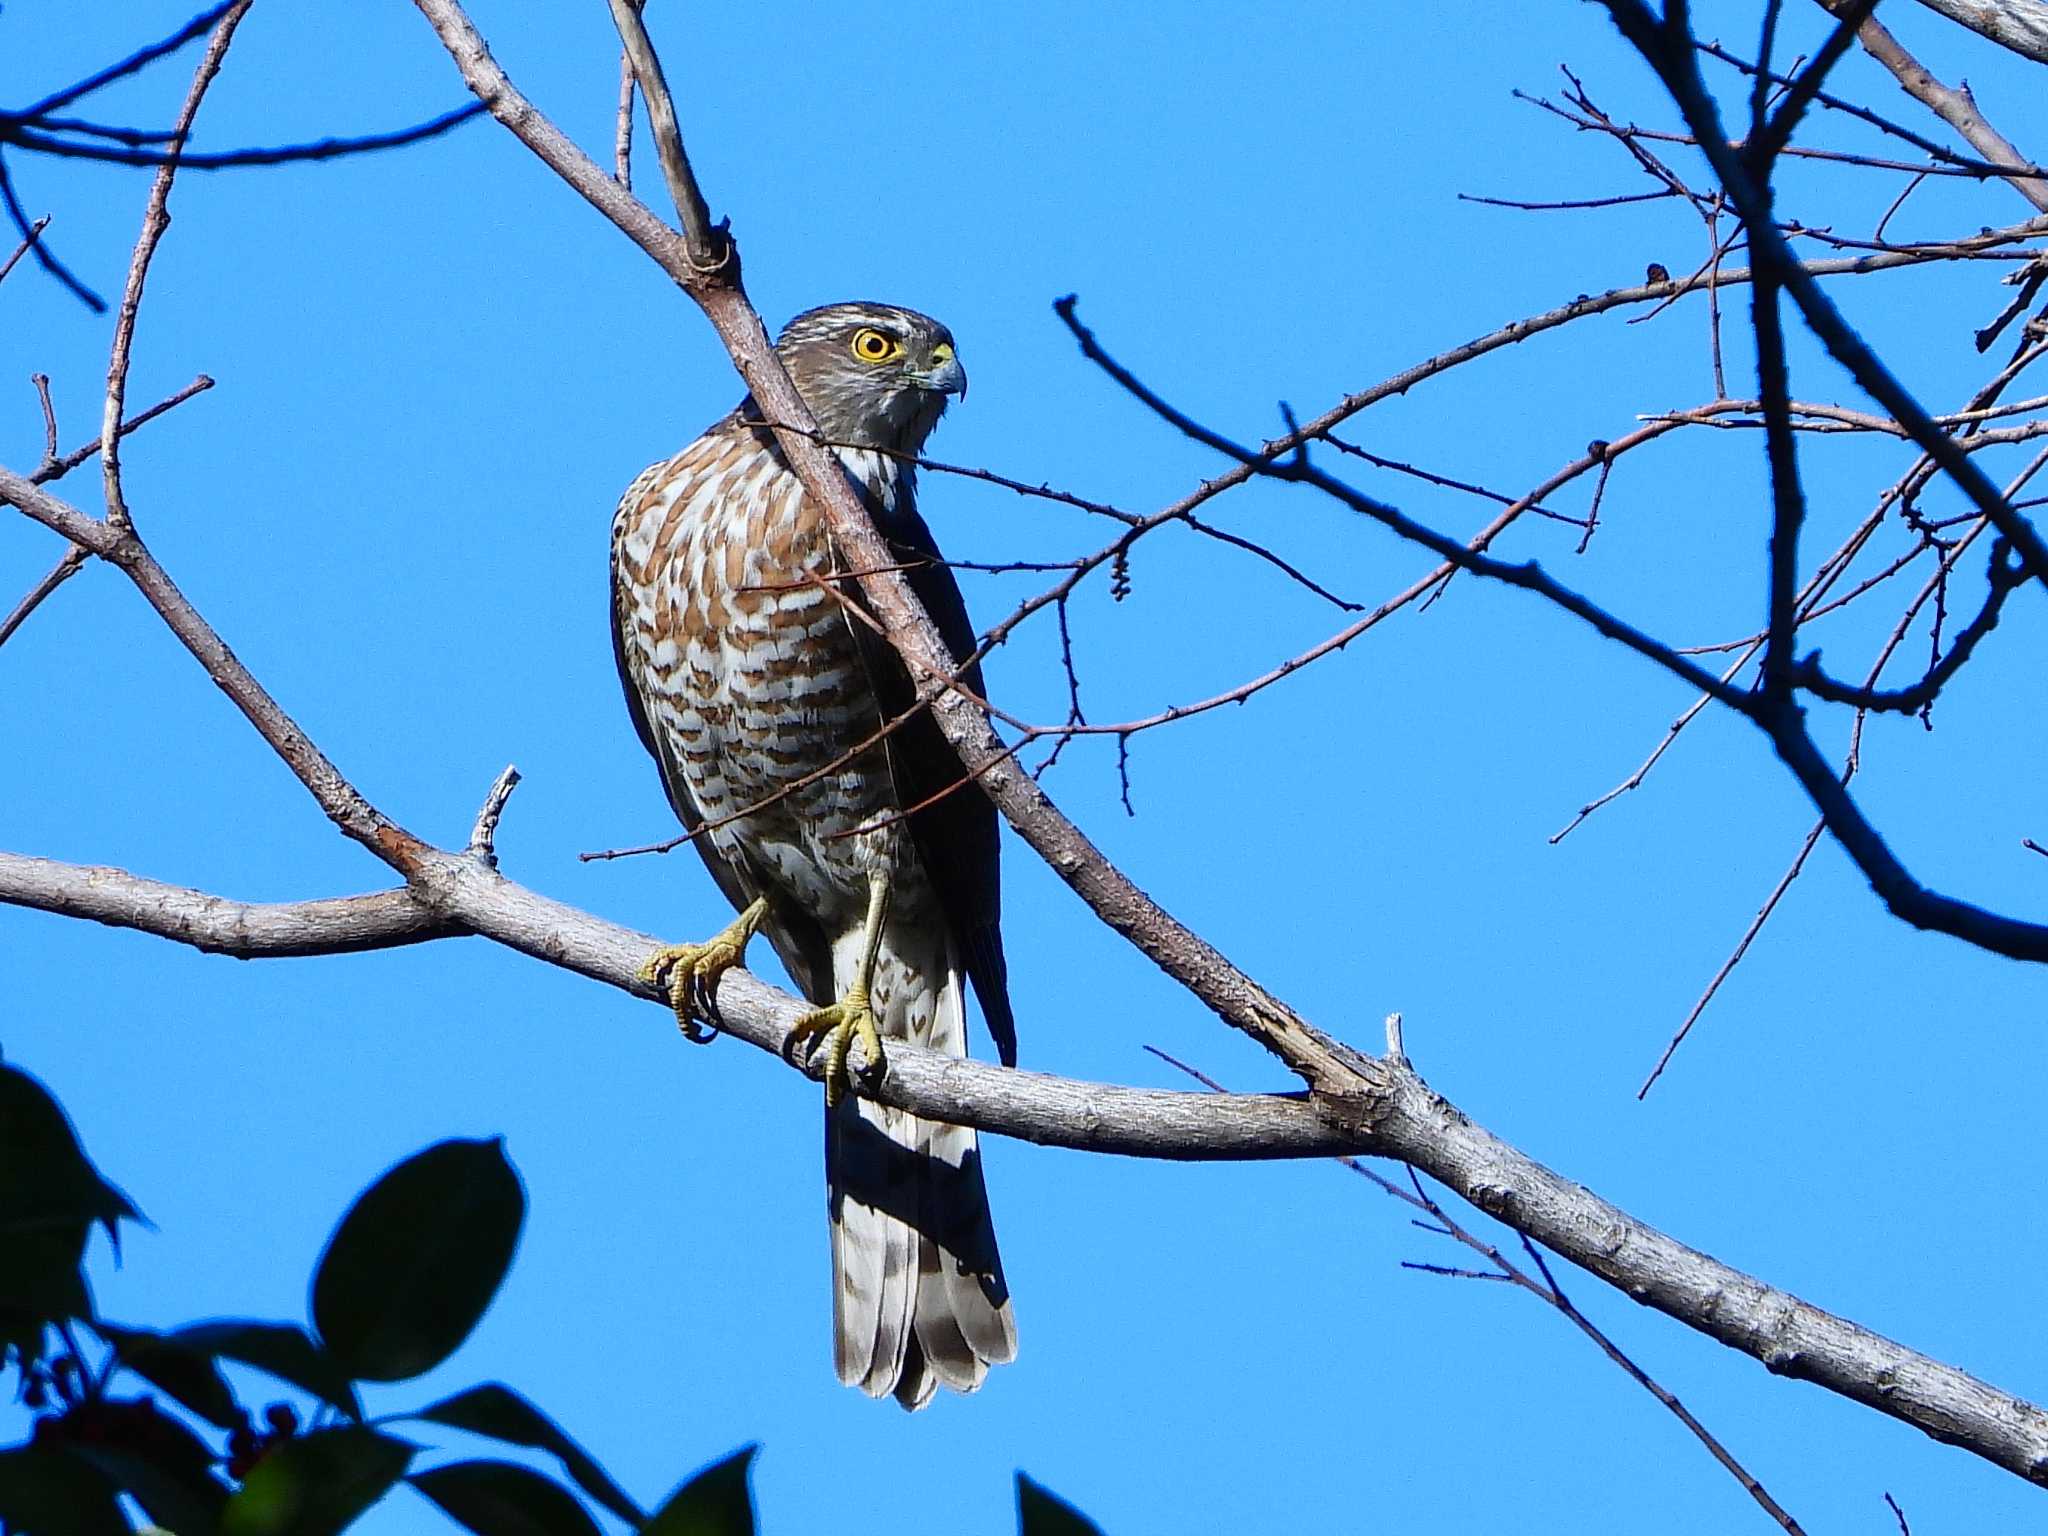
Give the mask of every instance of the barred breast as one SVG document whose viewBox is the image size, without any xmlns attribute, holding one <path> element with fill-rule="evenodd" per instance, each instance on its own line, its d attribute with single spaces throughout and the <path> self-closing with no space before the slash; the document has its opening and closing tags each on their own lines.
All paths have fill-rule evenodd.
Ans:
<svg viewBox="0 0 2048 1536">
<path fill-rule="evenodd" d="M 615 635 L 630 697 L 679 814 L 704 832 L 706 863 L 735 907 L 770 898 L 762 930 L 812 1003 L 827 1005 L 864 980 L 880 1035 L 962 1057 L 967 1052 L 966 973 L 961 947 L 899 804 L 877 699 L 848 604 L 832 584 L 836 566 L 826 524 L 766 432 L 733 417 L 633 483 L 613 520 Z M 834 1363 L 842 1381 L 917 1409 L 941 1386 L 973 1392 L 993 1365 L 1015 1357 L 1016 1335 L 973 1130 L 920 1119 L 863 1096 L 847 1096 L 826 1110 L 826 1160 L 833 1274 Z M 910 469 L 876 452 L 838 451 L 881 517 L 912 510 Z M 871 952 L 866 920 L 871 873 L 889 876 L 887 914 Z M 993 841 L 981 848 L 993 881 Z M 1002 999 L 999 950 L 993 996 Z"/>
<path fill-rule="evenodd" d="M 706 823 L 759 807 L 707 834 L 726 858 L 745 862 L 824 920 L 865 909 L 866 871 L 878 857 L 896 864 L 908 847 L 900 823 L 862 832 L 898 810 L 881 744 L 855 751 L 881 724 L 844 604 L 828 584 L 833 553 L 826 526 L 767 431 L 728 419 L 674 458 L 645 472 L 627 493 L 614 520 L 613 541 L 624 627 L 648 718 Z M 906 473 L 882 455 L 842 449 L 842 458 L 885 510 L 909 490 Z"/>
</svg>

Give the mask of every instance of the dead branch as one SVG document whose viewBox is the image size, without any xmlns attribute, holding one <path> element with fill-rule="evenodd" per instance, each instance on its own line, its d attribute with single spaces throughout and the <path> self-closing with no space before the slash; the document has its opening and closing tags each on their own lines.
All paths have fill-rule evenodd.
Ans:
<svg viewBox="0 0 2048 1536">
<path fill-rule="evenodd" d="M 1294 1158 L 1349 1154 L 1391 1157 L 1410 1164 L 1496 1218 L 1643 1302 L 1784 1374 L 1816 1382 L 2048 1487 L 2048 1413 L 1692 1250 L 1530 1159 L 1474 1124 L 1397 1058 L 1361 1059 L 1365 1092 L 1351 1125 L 1341 1128 L 1301 1096 L 1172 1093 L 1078 1082 L 942 1055 L 898 1042 L 874 1096 L 918 1114 L 1050 1146 L 1179 1160 Z M 656 1003 L 667 1021 L 669 1001 L 637 976 L 653 940 L 522 888 L 470 855 L 423 849 L 409 890 L 275 907 L 248 906 L 115 872 L 0 853 L 0 901 L 110 923 L 241 956 L 346 952 L 454 933 L 473 933 Z M 724 1032 L 781 1057 L 791 1027 L 808 1005 L 734 970 L 718 982 L 716 1022 Z"/>
<path fill-rule="evenodd" d="M 1982 116 L 1973 99 L 1938 80 L 1873 16 L 1861 21 L 1857 38 L 1867 53 L 1894 74 L 1903 90 L 1941 117 L 1990 164 L 2031 173 L 2009 177 L 2010 185 L 2037 208 L 2048 211 L 2048 183 L 2017 149 Z M 1817 0 L 1833 14 L 1840 15 L 1845 0 Z"/>
<path fill-rule="evenodd" d="M 1494 1268 L 1487 1270 L 1454 1269 L 1434 1264 L 1404 1261 L 1403 1268 L 1452 1277 L 1505 1281 L 1557 1310 L 1612 1361 L 1670 1411 L 1711 1455 L 1790 1536 L 1804 1536 L 1803 1529 L 1762 1484 L 1675 1395 L 1655 1380 L 1569 1299 L 1537 1247 L 1525 1236 L 1520 1240 L 1541 1279 L 1507 1259 L 1498 1246 L 1473 1233 L 1452 1217 L 1426 1189 L 1410 1167 L 1408 1189 L 1377 1172 L 1356 1156 L 1338 1157 L 1339 1165 L 1425 1217 L 1413 1225 L 1446 1236 L 1486 1258 Z M 1385 1060 L 1406 1067 L 1402 1015 L 1394 1013 L 1386 1019 L 1387 1045 Z M 1221 1095 L 1229 1091 L 1206 1074 L 1150 1044 L 1146 1050 Z"/>
<path fill-rule="evenodd" d="M 474 934 L 661 1004 L 667 1020 L 669 999 L 639 977 L 640 964 L 658 941 L 557 902 L 503 878 L 480 853 L 423 849 L 412 885 L 365 895 L 287 903 L 243 903 L 100 866 L 80 866 L 0 851 L 0 902 L 144 932 L 216 954 L 248 959 L 348 954 Z M 1247 1094 L 1227 1098 L 1126 1088 L 1017 1071 L 894 1042 L 876 1097 L 928 1116 L 1050 1146 L 1177 1160 L 1263 1160 L 1377 1151 L 1371 1132 L 1333 1128 L 1303 1096 Z M 823 1061 L 801 1064 L 790 1055 L 790 1028 L 809 1005 L 738 970 L 724 973 L 714 995 L 719 1029 L 814 1077 L 823 1075 Z"/>
<path fill-rule="evenodd" d="M 4 619 L 0 619 L 0 645 L 4 645 L 43 601 L 80 569 L 89 555 L 81 546 L 72 545 L 45 576 L 37 582 Z"/>
<path fill-rule="evenodd" d="M 119 456 L 126 386 L 133 335 L 151 260 L 169 224 L 168 200 L 182 149 L 206 93 L 219 70 L 234 34 L 253 0 L 237 0 L 222 13 L 205 50 L 170 136 L 170 151 L 154 178 L 118 312 L 105 393 L 100 449 L 108 522 L 118 530 L 131 525 L 122 485 Z"/>
<path fill-rule="evenodd" d="M 404 128 L 360 135 L 331 136 L 312 141 L 207 152 L 173 152 L 108 146 L 63 139 L 0 119 L 0 141 L 53 157 L 146 168 L 175 167 L 203 171 L 269 167 L 332 160 L 409 146 L 437 138 L 482 114 L 484 108 L 473 102 Z M 127 132 L 81 123 L 72 127 L 101 134 Z"/>
<path fill-rule="evenodd" d="M 1983 153 L 1983 146 L 1971 141 L 1983 156 L 1977 162 L 1857 103 L 1817 89 L 1813 98 L 1816 104 L 1857 119 L 1924 152 L 1939 165 L 1968 171 L 1974 175 L 1989 175 L 2010 164 L 2010 168 L 2028 173 L 2025 179 L 2048 174 L 2028 164 L 2012 150 L 2009 162 L 1997 154 Z M 1772 71 L 1760 71 L 1758 65 L 1714 43 L 1695 43 L 1699 51 L 1753 77 L 1789 87 L 1792 78 Z M 1890 63 L 1871 46 L 1877 40 L 1869 18 L 1864 19 L 1857 39 L 1882 62 Z M 1839 18 L 1845 14 L 1845 0 L 1815 0 Z M 1914 177 L 1915 184 L 1926 179 L 1925 170 Z"/>
<path fill-rule="evenodd" d="M 2002 46 L 2037 62 L 2048 63 L 2048 4 L 2041 0 L 1919 0 L 1922 5 Z"/>
<path fill-rule="evenodd" d="M 122 423 L 119 434 L 124 437 L 198 394 L 214 387 L 215 380 L 202 374 L 178 391 Z M 101 452 L 102 438 L 97 437 L 62 456 L 47 461 L 28 477 L 31 484 L 42 485 L 57 481 Z"/>
<path fill-rule="evenodd" d="M 19 243 L 4 261 L 0 261 L 0 281 L 4 281 L 18 263 L 37 243 L 50 222 L 50 217 L 46 215 L 32 222 L 23 232 Z"/>
<path fill-rule="evenodd" d="M 404 887 L 363 895 L 283 903 L 246 903 L 145 879 L 113 867 L 75 865 L 0 851 L 0 902 L 152 934 L 208 952 L 244 959 L 349 954 L 424 942 L 458 933 Z"/>
<path fill-rule="evenodd" d="M 1604 0 L 1619 28 L 1661 78 L 1744 222 L 1759 268 L 1782 286 L 1825 348 L 1889 414 L 1908 429 L 1914 440 L 2015 547 L 2033 578 L 2048 585 L 2048 543 L 2029 521 L 2015 514 L 1983 471 L 1933 424 L 1927 413 L 1848 323 L 1791 251 L 1773 218 L 1770 196 L 1743 150 L 1731 144 L 1721 125 L 1718 109 L 1700 77 L 1690 35 L 1681 48 L 1640 0 Z M 1812 777 L 1806 753 L 1780 748 L 1804 783 Z M 1891 882 L 1899 898 L 1916 904 L 1905 884 Z"/>
<path fill-rule="evenodd" d="M 2048 926 L 1998 914 L 1927 888 L 1909 873 L 1826 764 L 1806 728 L 1805 715 L 1785 690 L 1750 693 L 1737 689 L 1650 634 L 1548 576 L 1535 562 L 1512 563 L 1472 552 L 1454 540 L 1296 458 L 1277 461 L 1230 440 L 1178 410 L 1110 356 L 1074 315 L 1071 297 L 1056 306 L 1086 355 L 1132 396 L 1185 435 L 1269 478 L 1312 487 L 1463 569 L 1536 594 L 1589 625 L 1598 634 L 1660 666 L 1694 688 L 1757 723 L 1827 822 L 1837 841 L 1863 871 L 1891 911 L 1910 925 L 1948 934 L 2009 958 L 2048 962 Z M 1921 429 L 1926 417 L 1915 404 L 1914 439 L 1933 457 L 1975 468 L 1950 437 L 1933 428 Z M 1792 568 L 1789 551 L 1774 579 L 1773 613 L 1788 616 L 1786 574 Z M 1994 486 L 1987 499 L 2000 515 L 1986 517 L 2002 530 L 2019 519 Z M 1929 439 L 1937 440 L 1947 452 L 1936 453 Z M 2048 572 L 2048 567 L 2029 567 L 2032 574 Z"/>
<path fill-rule="evenodd" d="M 0 467 L 0 499 L 123 571 L 180 641 L 305 786 L 338 828 L 404 874 L 414 850 L 426 846 L 384 817 L 363 798 L 289 716 L 184 596 L 134 532 L 88 515 L 13 472 Z"/>
<path fill-rule="evenodd" d="M 1958 633 L 1948 652 L 1937 659 L 1918 682 L 1898 689 L 1880 690 L 1869 684 L 1856 688 L 1829 677 L 1822 669 L 1819 651 L 1810 652 L 1794 666 L 1789 678 L 1794 685 L 1831 702 L 1852 705 L 1862 712 L 1920 713 L 1931 704 L 1949 680 L 1966 664 L 1977 645 L 1998 623 L 2006 599 L 2021 581 L 2020 571 L 2009 563 L 2010 548 L 1998 539 L 1990 558 L 1987 594 L 1978 614 Z M 1944 563 L 1937 577 L 1945 577 L 1949 564 Z"/>
<path fill-rule="evenodd" d="M 1055 807 L 994 732 L 980 704 L 946 682 L 954 667 L 941 638 L 900 574 L 886 571 L 893 560 L 835 456 L 818 444 L 816 422 L 779 365 L 762 324 L 740 285 L 739 262 L 722 243 L 710 269 L 697 251 L 711 248 L 708 223 L 697 233 L 698 250 L 627 193 L 513 87 L 456 0 L 416 0 L 474 91 L 506 127 L 658 262 L 705 311 L 766 418 L 798 429 L 775 428 L 782 450 L 824 512 L 836 542 L 854 567 L 877 572 L 860 578 L 861 587 L 948 740 L 1012 826 L 1107 923 L 1225 1019 L 1277 1053 L 1308 1082 L 1341 1095 L 1356 1081 L 1356 1055 L 1322 1034 L 1150 899 Z M 635 57 L 651 124 L 674 125 L 672 102 L 658 108 L 652 97 L 667 90 Z M 682 210 L 701 197 L 686 174 L 671 190 Z M 614 12 L 632 48 L 640 17 L 617 4 Z M 662 154 L 665 169 L 689 166 L 679 143 Z"/>
<path fill-rule="evenodd" d="M 1230 1022 L 1259 1038 L 1313 1086 L 1312 1096 L 1209 1099 L 1049 1079 L 898 1046 L 877 1096 L 926 1116 L 1053 1145 L 1172 1158 L 1306 1156 L 1346 1150 L 1399 1158 L 1615 1286 L 1779 1372 L 1814 1381 L 2048 1485 L 2048 1414 L 1679 1245 L 1494 1138 L 1429 1089 L 1408 1065 L 1393 1031 L 1385 1059 L 1366 1058 L 1315 1030 L 1141 894 L 1037 790 L 990 728 L 983 703 L 950 677 L 952 665 L 789 385 L 739 284 L 738 260 L 691 179 L 665 86 L 630 5 L 616 7 L 649 106 L 686 233 L 678 236 L 557 132 L 504 78 L 454 0 L 417 0 L 489 110 L 662 265 L 707 312 L 798 469 L 854 561 L 864 589 L 961 757 L 1020 831 L 1099 914 Z M 512 780 L 493 788 L 467 852 L 446 852 L 415 839 L 358 794 L 193 610 L 130 527 L 89 517 L 20 476 L 0 470 L 0 497 L 123 571 L 341 828 L 407 877 L 402 891 L 258 909 L 101 870 L 0 855 L 0 900 L 139 929 L 235 954 L 323 953 L 471 933 L 663 1004 L 636 973 L 654 940 L 573 910 L 505 879 L 489 864 L 490 832 Z M 1262 476 L 1311 479 L 1306 447 L 1338 420 L 1453 364 L 1434 359 L 1402 384 L 1389 381 L 1258 451 L 1225 445 L 1238 465 L 1197 495 Z M 718 984 L 718 1024 L 780 1055 L 803 1004 L 733 971 Z M 1720 699 L 1733 692 L 1704 670 L 1563 589 L 1521 580 Z M 1725 272 L 1690 285 L 1660 281 L 1627 296 L 1575 301 L 1544 326 L 1521 321 L 1465 353 L 1468 358 L 1586 314 L 1736 280 Z M 1826 271 L 1870 271 L 1944 257 L 1917 248 L 1801 266 L 1777 253 L 1757 277 L 1771 289 Z M 1412 534 L 1459 567 L 1510 580 L 1534 567 L 1508 566 L 1438 536 Z M 1783 654 L 1792 605 L 1780 601 L 1776 638 Z"/>
</svg>

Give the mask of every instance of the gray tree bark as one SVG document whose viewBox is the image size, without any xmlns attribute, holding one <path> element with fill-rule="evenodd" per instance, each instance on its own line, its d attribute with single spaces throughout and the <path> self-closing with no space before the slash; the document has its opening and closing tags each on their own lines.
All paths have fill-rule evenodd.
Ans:
<svg viewBox="0 0 2048 1536">
<path fill-rule="evenodd" d="M 2016 53 L 2039 62 L 2048 63 L 2048 4 L 2041 0 L 1919 0 L 1922 5 Z"/>
<path fill-rule="evenodd" d="M 862 1091 L 920 1115 L 1054 1148 L 1186 1161 L 1279 1159 L 1353 1154 L 1393 1158 L 1417 1168 L 1491 1215 L 1646 1304 L 1785 1375 L 1817 1383 L 2048 1487 L 2048 1413 L 1968 1374 L 1843 1319 L 1685 1245 L 1536 1161 L 1474 1123 L 1415 1073 L 1390 1027 L 1388 1053 L 1373 1058 L 1336 1046 L 1355 1066 L 1357 1089 L 1335 1106 L 1326 1095 L 1215 1094 L 1136 1089 L 1019 1071 L 892 1042 L 880 1079 Z M 460 853 L 422 847 L 410 886 L 341 899 L 249 905 L 107 869 L 0 852 L 0 901 L 157 934 L 211 952 L 248 958 L 346 953 L 471 933 L 664 1005 L 668 999 L 639 979 L 638 966 L 659 941 L 557 902 L 510 880 L 493 867 L 488 840 Z M 787 1061 L 791 1026 L 809 1005 L 739 970 L 716 985 L 715 1020 L 725 1033 Z"/>
</svg>

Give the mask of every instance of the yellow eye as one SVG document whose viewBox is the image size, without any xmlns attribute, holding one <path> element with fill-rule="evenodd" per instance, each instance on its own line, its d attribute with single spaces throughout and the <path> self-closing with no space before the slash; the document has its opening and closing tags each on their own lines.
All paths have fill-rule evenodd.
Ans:
<svg viewBox="0 0 2048 1536">
<path fill-rule="evenodd" d="M 862 328 L 853 336 L 851 348 L 855 356 L 863 361 L 871 363 L 882 363 L 901 355 L 903 348 L 899 341 L 874 328 Z"/>
</svg>

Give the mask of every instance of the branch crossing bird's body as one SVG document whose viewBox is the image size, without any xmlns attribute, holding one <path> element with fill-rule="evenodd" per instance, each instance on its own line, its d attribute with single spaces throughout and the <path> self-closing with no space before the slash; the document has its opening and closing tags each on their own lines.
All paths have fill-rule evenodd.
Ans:
<svg viewBox="0 0 2048 1536">
<path fill-rule="evenodd" d="M 974 787 L 957 788 L 962 768 L 928 716 L 895 652 L 867 625 L 820 513 L 748 401 L 674 458 L 643 472 L 623 497 L 613 524 L 614 638 L 629 705 L 675 808 L 734 907 L 763 903 L 758 921 L 800 989 L 818 1005 L 859 1001 L 883 1037 L 966 1054 L 966 982 L 971 978 L 1005 1061 L 1015 1057 L 999 932 L 994 810 Z M 836 1359 L 841 1380 L 919 1408 L 940 1384 L 967 1392 L 1016 1351 L 1014 1325 L 992 1233 L 974 1134 L 851 1096 L 828 1109 L 827 1166 L 833 1245 Z M 965 378 L 944 327 L 910 311 L 860 303 L 799 315 L 776 344 L 782 360 L 872 514 L 958 658 L 972 648 L 963 602 L 914 507 L 914 455 Z M 880 740 L 883 724 L 910 715 Z"/>
</svg>

